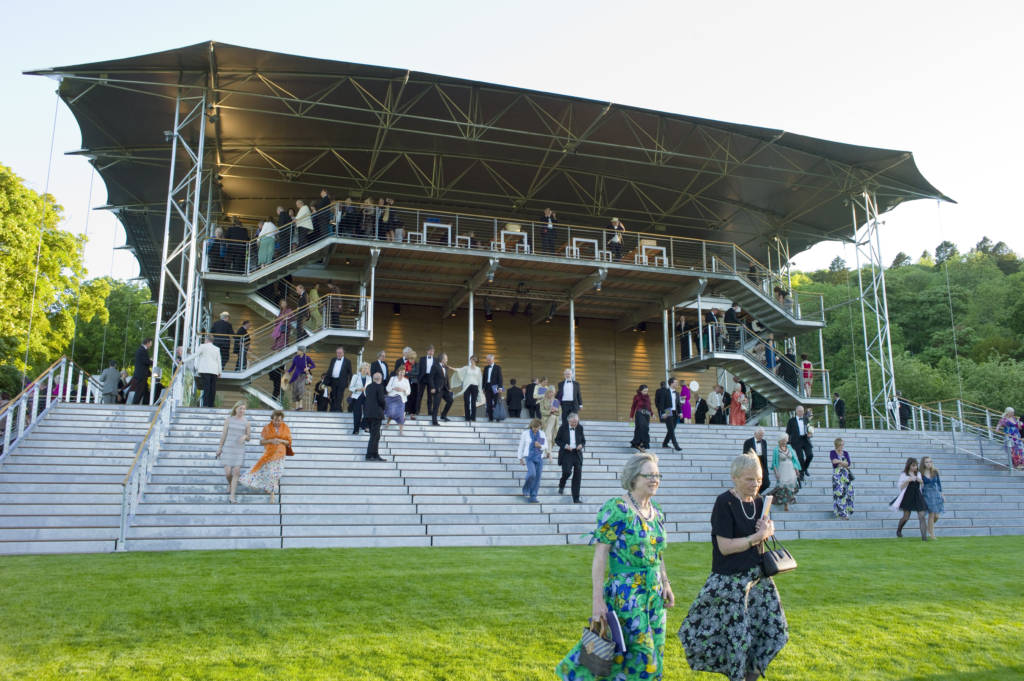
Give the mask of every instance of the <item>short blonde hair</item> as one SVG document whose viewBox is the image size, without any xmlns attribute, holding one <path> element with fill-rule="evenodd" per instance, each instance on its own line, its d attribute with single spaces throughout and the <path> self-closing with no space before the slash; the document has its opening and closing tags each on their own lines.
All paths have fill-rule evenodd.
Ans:
<svg viewBox="0 0 1024 681">
<path fill-rule="evenodd" d="M 731 463 L 730 468 L 730 477 L 735 480 L 741 476 L 746 471 L 753 468 L 761 471 L 761 466 L 760 461 L 756 455 L 749 452 L 736 456 Z"/>
<path fill-rule="evenodd" d="M 636 454 L 629 458 L 626 463 L 620 476 L 621 485 L 625 490 L 630 491 L 636 478 L 640 475 L 644 465 L 648 463 L 658 464 L 658 458 L 652 453 L 647 452 Z"/>
<path fill-rule="evenodd" d="M 237 410 L 241 407 L 247 406 L 247 402 L 243 400 L 239 400 L 233 405 L 229 413 L 228 417 L 233 417 L 237 415 Z"/>
<path fill-rule="evenodd" d="M 369 372 L 370 366 L 371 365 L 367 362 L 361 362 L 358 368 L 361 373 L 364 368 Z"/>
<path fill-rule="evenodd" d="M 838 448 L 839 444 L 844 442 L 843 438 L 836 438 L 834 441 L 834 446 Z"/>
</svg>

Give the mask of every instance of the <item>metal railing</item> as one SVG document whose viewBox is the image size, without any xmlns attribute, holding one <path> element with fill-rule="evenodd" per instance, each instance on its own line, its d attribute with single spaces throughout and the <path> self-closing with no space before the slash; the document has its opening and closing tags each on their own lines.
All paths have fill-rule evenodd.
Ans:
<svg viewBox="0 0 1024 681">
<path fill-rule="evenodd" d="M 917 403 L 902 397 L 889 405 L 893 427 L 921 432 L 931 440 L 945 444 L 950 441 L 935 436 L 939 433 L 949 433 L 953 449 L 998 467 L 1007 469 L 1011 474 L 1024 472 L 1024 442 L 1019 434 L 1013 435 L 1007 433 L 999 421 L 995 427 L 970 420 L 965 416 L 978 414 L 978 410 L 967 407 L 978 407 L 957 399 L 936 403 L 935 407 Z M 900 400 L 909 408 L 909 418 L 900 418 L 899 409 Z M 1014 461 L 1015 449 L 1018 460 Z"/>
<path fill-rule="evenodd" d="M 235 371 L 245 371 L 251 364 L 259 362 L 291 346 L 301 344 L 304 339 L 318 332 L 328 330 L 366 330 L 368 326 L 368 300 L 366 296 L 342 294 L 326 294 L 317 301 L 295 309 L 288 309 L 279 313 L 276 319 L 252 330 L 246 335 L 230 334 L 214 334 L 214 344 L 230 343 L 229 348 L 237 357 L 233 367 Z M 229 360 L 225 368 L 230 370 L 232 366 Z"/>
<path fill-rule="evenodd" d="M 31 382 L 16 396 L 0 408 L 0 427 L 2 431 L 2 449 L 0 453 L 0 461 L 33 429 L 38 420 L 44 416 L 54 404 L 61 402 L 95 403 L 101 400 L 100 386 L 98 381 L 82 368 L 66 357 L 61 357 Z"/>
<path fill-rule="evenodd" d="M 163 391 L 157 403 L 146 432 L 136 449 L 132 463 L 122 482 L 122 499 L 120 521 L 119 539 L 116 546 L 116 550 L 125 550 L 127 530 L 135 514 L 145 489 L 151 478 L 153 468 L 157 460 L 163 439 L 168 431 L 174 411 L 181 402 L 184 394 L 184 385 L 185 369 L 179 366 L 172 377 L 169 387 Z"/>
<path fill-rule="evenodd" d="M 785 355 L 776 345 L 774 340 L 761 337 L 741 324 L 717 324 L 713 326 L 704 325 L 702 335 L 695 329 L 679 336 L 683 349 L 683 360 L 695 357 L 703 359 L 710 353 L 723 352 L 739 354 L 778 377 L 779 381 L 789 387 L 791 391 L 799 397 L 817 399 L 827 399 L 831 396 L 829 371 L 814 367 L 810 379 L 803 378 L 804 369 Z"/>
<path fill-rule="evenodd" d="M 550 224 L 539 215 L 537 221 L 393 206 L 351 205 L 350 210 L 335 204 L 310 215 L 314 229 L 305 229 L 292 222 L 277 228 L 273 235 L 241 241 L 212 237 L 205 242 L 202 267 L 204 272 L 250 274 L 325 239 L 334 237 L 447 247 L 475 251 L 531 254 L 605 263 L 622 262 L 644 266 L 703 272 L 721 272 L 746 278 L 765 296 L 774 300 L 791 315 L 805 319 L 823 319 L 823 298 L 818 294 L 793 292 L 786 278 L 771 271 L 736 244 L 653 233 L 564 224 L 556 221 Z"/>
</svg>

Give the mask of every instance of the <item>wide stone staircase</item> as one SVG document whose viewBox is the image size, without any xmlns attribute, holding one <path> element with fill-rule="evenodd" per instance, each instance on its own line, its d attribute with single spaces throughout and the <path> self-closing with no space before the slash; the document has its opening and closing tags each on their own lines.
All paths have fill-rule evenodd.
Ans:
<svg viewBox="0 0 1024 681">
<path fill-rule="evenodd" d="M 152 415 L 151 407 L 61 403 L 55 406 L 5 459 L 0 467 L 0 553 L 107 552 L 115 550 L 121 514 L 122 480 L 130 468 L 135 449 L 145 433 Z"/>
<path fill-rule="evenodd" d="M 586 541 L 600 503 L 621 492 L 617 476 L 628 456 L 632 428 L 626 423 L 584 421 L 588 443 L 583 482 L 583 505 L 557 494 L 558 466 L 546 465 L 539 504 L 526 504 L 520 492 L 525 471 L 514 455 L 522 419 L 499 424 L 450 422 L 437 427 L 409 421 L 401 436 L 394 424 L 384 430 L 381 451 L 386 463 L 365 462 L 366 435 L 351 435 L 351 415 L 289 411 L 286 418 L 293 432 L 296 456 L 287 461 L 278 502 L 270 505 L 268 495 L 239 488 L 240 504 L 229 504 L 222 469 L 214 457 L 225 410 L 178 409 L 142 501 L 128 531 L 126 550 L 329 547 L 561 545 Z M 1024 478 L 953 453 L 951 446 L 911 433 L 818 429 L 812 479 L 789 512 L 773 511 L 780 538 L 893 537 L 898 516 L 887 509 L 906 456 L 932 455 L 941 471 L 947 508 L 936 529 L 939 535 L 1024 534 Z M 3 552 L 110 551 L 117 533 L 120 481 L 130 461 L 132 439 L 140 440 L 147 415 L 145 408 L 61 406 L 0 466 Z M 752 429 L 723 426 L 679 426 L 677 433 L 683 453 L 656 448 L 665 479 L 657 498 L 666 512 L 671 541 L 708 541 L 710 509 L 715 496 L 730 486 L 728 464 Z M 834 520 L 831 511 L 831 470 L 827 455 L 835 436 L 844 436 L 855 474 L 856 511 L 851 521 Z M 260 456 L 257 435 L 270 416 L 267 410 L 250 410 L 254 438 L 246 457 L 246 468 Z M 658 446 L 665 429 L 652 426 L 652 442 Z M 777 432 L 769 428 L 767 439 L 773 443 Z M 906 536 L 914 536 L 916 524 L 912 523 Z"/>
</svg>

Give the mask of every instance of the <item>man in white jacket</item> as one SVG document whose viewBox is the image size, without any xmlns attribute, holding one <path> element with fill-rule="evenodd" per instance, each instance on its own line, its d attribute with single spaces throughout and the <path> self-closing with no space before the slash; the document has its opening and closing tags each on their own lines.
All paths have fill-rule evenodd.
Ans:
<svg viewBox="0 0 1024 681">
<path fill-rule="evenodd" d="M 522 432 L 519 439 L 518 458 L 526 467 L 527 472 L 522 491 L 529 503 L 540 503 L 537 495 L 539 491 L 541 477 L 543 469 L 543 453 L 546 444 L 545 435 L 541 427 L 541 419 L 532 419 L 527 430 Z"/>
<path fill-rule="evenodd" d="M 217 346 L 213 344 L 213 338 L 211 334 L 207 334 L 193 357 L 195 368 L 200 380 L 199 385 L 202 392 L 202 407 L 214 407 L 216 391 L 216 380 L 221 371 L 221 358 L 220 351 Z"/>
<path fill-rule="evenodd" d="M 294 221 L 296 229 L 296 237 L 299 248 L 311 242 L 314 230 L 314 226 L 310 209 L 301 199 L 296 201 L 296 213 Z"/>
</svg>

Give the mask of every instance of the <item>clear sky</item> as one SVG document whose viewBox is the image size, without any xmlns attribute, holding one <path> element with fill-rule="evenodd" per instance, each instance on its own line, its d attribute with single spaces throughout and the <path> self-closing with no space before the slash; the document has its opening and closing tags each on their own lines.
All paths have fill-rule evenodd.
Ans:
<svg viewBox="0 0 1024 681">
<path fill-rule="evenodd" d="M 1014 204 L 1024 186 L 1022 122 L 1024 115 L 1021 72 L 1024 61 L 1024 3 L 1001 0 L 950 1 L 866 0 L 858 3 L 765 1 L 562 2 L 525 0 L 513 3 L 435 2 L 217 2 L 198 3 L 56 2 L 19 3 L 4 10 L 9 28 L 0 47 L 0 78 L 6 98 L 0 110 L 0 159 L 39 191 L 45 186 L 56 96 L 54 80 L 20 75 L 24 70 L 131 56 L 211 40 L 316 57 L 397 67 L 598 99 L 707 118 L 771 127 L 842 142 L 912 151 L 924 176 L 959 205 L 917 200 L 887 214 L 881 249 L 887 262 L 901 249 L 914 257 L 948 238 L 965 251 L 986 235 L 1024 254 L 1022 219 Z M 124 242 L 124 232 L 108 213 L 87 210 L 105 203 L 105 190 L 98 176 L 89 199 L 91 168 L 85 160 L 62 155 L 81 146 L 78 129 L 68 109 L 59 106 L 50 190 L 66 208 L 68 230 L 89 233 L 87 264 L 90 275 L 136 276 L 133 256 L 111 248 Z M 794 258 L 799 268 L 823 268 L 838 254 L 853 264 L 852 248 L 826 243 Z"/>
</svg>

